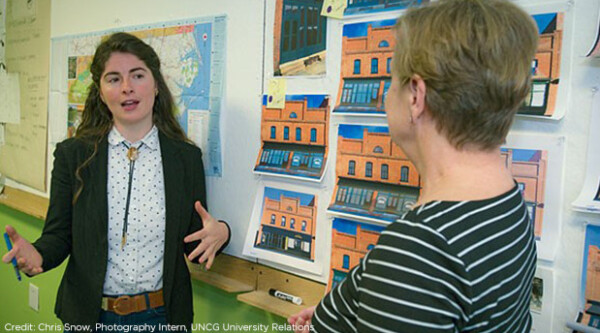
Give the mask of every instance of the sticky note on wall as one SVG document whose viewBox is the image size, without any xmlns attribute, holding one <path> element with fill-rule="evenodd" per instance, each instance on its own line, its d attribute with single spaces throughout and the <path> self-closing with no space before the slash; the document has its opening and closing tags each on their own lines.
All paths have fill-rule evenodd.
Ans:
<svg viewBox="0 0 600 333">
<path fill-rule="evenodd" d="M 267 93 L 267 108 L 272 108 L 281 109 L 285 108 L 286 81 L 287 80 L 280 78 L 282 79 L 271 79 L 268 84 Z"/>
<path fill-rule="evenodd" d="M 325 0 L 321 11 L 321 15 L 330 17 L 338 19 L 343 19 L 344 12 L 347 6 L 347 0 Z"/>
</svg>

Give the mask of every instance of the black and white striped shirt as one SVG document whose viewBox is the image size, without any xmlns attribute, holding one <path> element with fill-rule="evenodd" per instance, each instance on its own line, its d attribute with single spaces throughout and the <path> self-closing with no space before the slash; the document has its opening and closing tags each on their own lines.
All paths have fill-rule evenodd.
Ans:
<svg viewBox="0 0 600 333">
<path fill-rule="evenodd" d="M 386 228 L 379 238 L 379 242 L 336 288 L 326 295 L 317 308 L 312 319 L 315 331 L 322 332 L 530 332 L 531 323 L 529 309 L 532 283 L 536 262 L 536 250 L 532 224 L 519 189 L 516 185 L 511 191 L 487 200 L 454 202 L 437 200 L 416 208 Z"/>
</svg>

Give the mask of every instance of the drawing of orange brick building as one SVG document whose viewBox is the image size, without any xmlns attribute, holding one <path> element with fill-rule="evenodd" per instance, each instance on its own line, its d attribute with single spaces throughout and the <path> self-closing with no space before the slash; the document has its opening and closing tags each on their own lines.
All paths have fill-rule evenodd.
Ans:
<svg viewBox="0 0 600 333">
<path fill-rule="evenodd" d="M 580 322 L 593 327 L 600 327 L 600 248 L 596 245 L 589 245 L 587 251 L 586 279 L 585 284 L 585 292 L 584 296 L 585 300 L 585 309 Z"/>
<path fill-rule="evenodd" d="M 334 112 L 364 113 L 383 113 L 385 99 L 391 80 L 391 60 L 393 55 L 394 39 L 392 28 L 394 20 L 375 22 L 357 23 L 344 26 L 344 33 L 342 45 L 341 77 L 337 102 Z"/>
<path fill-rule="evenodd" d="M 288 196 L 275 189 L 266 188 L 260 227 L 255 242 L 255 247 L 264 248 L 303 259 L 314 261 L 315 254 L 314 245 L 316 230 L 316 218 L 317 210 L 316 197 L 303 194 L 312 198 L 307 204 L 301 204 L 301 197 Z M 279 196 L 276 200 L 273 197 L 278 195 Z"/>
<path fill-rule="evenodd" d="M 327 157 L 328 147 L 327 148 L 329 121 L 329 100 L 327 96 L 321 95 L 286 96 L 285 109 L 272 109 L 266 107 L 266 99 L 263 103 L 262 110 L 261 139 L 263 143 L 256 162 L 255 171 L 298 176 L 318 179 L 322 176 Z"/>
<path fill-rule="evenodd" d="M 545 189 L 547 162 L 547 152 L 540 150 L 512 149 L 502 149 L 502 156 L 504 156 L 506 165 L 509 169 L 517 182 L 521 190 L 531 218 L 534 223 L 534 232 L 536 239 L 540 239 L 542 234 L 545 196 Z"/>
<path fill-rule="evenodd" d="M 588 246 L 587 269 L 586 277 L 585 298 L 586 303 L 590 301 L 600 302 L 600 247 L 593 245 Z"/>
<path fill-rule="evenodd" d="M 327 288 L 328 291 L 344 279 L 350 270 L 361 262 L 366 253 L 374 247 L 377 242 L 383 227 L 379 227 L 341 219 L 335 219 L 333 223 L 332 234 L 332 244 L 330 268 L 329 280 Z"/>
<path fill-rule="evenodd" d="M 338 180 L 329 210 L 382 219 L 391 222 L 398 218 L 416 203 L 420 190 L 420 177 L 415 167 L 397 145 L 393 144 L 387 128 L 350 125 L 340 125 L 338 139 L 338 154 L 336 162 L 336 173 Z"/>
<path fill-rule="evenodd" d="M 564 18 L 563 12 L 546 14 L 532 15 L 538 26 L 540 33 L 537 52 L 532 63 L 533 79 L 530 94 L 526 101 L 524 106 L 519 110 L 519 113 L 526 114 L 548 116 L 552 116 L 554 112 L 558 90 L 558 86 L 560 75 L 560 67 L 562 43 L 563 22 Z"/>
<path fill-rule="evenodd" d="M 274 75 L 316 75 L 324 73 L 324 63 L 326 52 L 326 36 L 327 26 L 326 17 L 320 15 L 323 0 L 275 0 L 275 12 L 273 38 L 274 42 L 273 55 Z"/>
</svg>

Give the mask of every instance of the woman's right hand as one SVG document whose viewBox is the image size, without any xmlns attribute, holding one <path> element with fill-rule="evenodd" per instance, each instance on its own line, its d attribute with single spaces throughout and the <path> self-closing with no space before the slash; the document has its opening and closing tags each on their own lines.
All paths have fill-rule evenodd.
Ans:
<svg viewBox="0 0 600 333">
<path fill-rule="evenodd" d="M 287 322 L 291 325 L 294 325 L 294 333 L 306 333 L 310 332 L 310 328 L 311 322 L 316 306 L 312 306 L 307 308 L 296 314 L 289 317 Z"/>
<path fill-rule="evenodd" d="M 5 229 L 12 242 L 13 247 L 12 250 L 7 253 L 2 257 L 2 261 L 7 264 L 10 264 L 13 258 L 17 259 L 18 268 L 23 272 L 30 276 L 34 276 L 43 272 L 42 266 L 43 258 L 34 246 L 24 238 L 20 236 L 12 226 L 7 225 Z"/>
</svg>

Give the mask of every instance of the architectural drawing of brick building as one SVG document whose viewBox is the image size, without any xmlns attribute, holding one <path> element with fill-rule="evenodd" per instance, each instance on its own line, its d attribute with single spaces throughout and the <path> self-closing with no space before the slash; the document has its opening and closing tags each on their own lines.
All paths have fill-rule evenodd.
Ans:
<svg viewBox="0 0 600 333">
<path fill-rule="evenodd" d="M 582 322 L 594 327 L 600 326 L 600 248 L 595 245 L 590 245 L 588 248 L 587 264 L 586 271 L 585 302 L 585 311 Z"/>
<path fill-rule="evenodd" d="M 587 267 L 586 279 L 585 296 L 585 302 L 594 301 L 600 303 L 600 247 L 593 245 L 588 246 Z"/>
<path fill-rule="evenodd" d="M 265 196 L 263 204 L 263 210 L 261 218 L 261 224 L 255 242 L 255 247 L 271 250 L 288 255 L 307 260 L 314 261 L 315 255 L 314 245 L 316 230 L 316 223 L 317 205 L 314 196 L 311 202 L 306 205 L 300 205 L 300 198 L 288 197 L 281 194 L 279 201 Z"/>
<path fill-rule="evenodd" d="M 345 278 L 348 273 L 354 266 L 358 265 L 367 252 L 373 248 L 377 242 L 381 231 L 383 227 L 379 228 L 379 231 L 363 229 L 360 223 L 357 224 L 353 232 L 338 231 L 335 227 L 335 222 L 332 231 L 332 243 L 331 258 L 329 280 L 327 290 L 329 291 Z"/>
<path fill-rule="evenodd" d="M 402 150 L 392 142 L 390 135 L 384 132 L 370 132 L 368 128 L 363 128 L 361 138 L 344 137 L 342 133 L 338 137 L 338 154 L 336 162 L 336 174 L 338 178 L 331 204 L 329 210 L 393 221 L 399 217 L 416 203 L 420 190 L 420 177 L 414 165 L 408 159 Z M 345 125 L 340 125 L 340 134 L 343 130 Z"/>
<path fill-rule="evenodd" d="M 529 213 L 535 227 L 534 231 L 536 239 L 540 238 L 542 234 L 544 205 L 545 199 L 545 188 L 547 164 L 547 152 L 539 150 L 534 151 L 530 150 L 516 149 L 502 149 L 502 155 L 505 159 L 506 165 L 508 167 L 522 192 Z M 527 157 L 523 158 L 521 157 L 515 158 L 514 153 L 524 153 Z"/>
<path fill-rule="evenodd" d="M 366 35 L 353 32 L 361 30 L 360 24 L 348 25 L 344 26 L 344 34 L 342 44 L 341 78 L 335 112 L 364 113 L 383 113 L 385 99 L 391 80 L 391 62 L 395 40 L 391 23 L 387 26 L 375 27 L 371 24 L 363 23 L 366 27 Z M 354 37 L 357 33 L 359 36 Z"/>
<path fill-rule="evenodd" d="M 262 109 L 261 141 L 263 142 L 254 171 L 282 174 L 320 179 L 324 169 L 328 150 L 327 145 L 328 139 L 329 117 L 328 96 L 312 95 L 310 100 L 320 104 L 310 108 L 308 97 L 298 100 L 286 100 L 285 109 L 268 109 L 265 102 Z"/>
<path fill-rule="evenodd" d="M 276 0 L 274 31 L 274 71 L 275 75 L 294 75 L 294 73 L 305 68 L 318 61 L 323 61 L 325 57 L 326 43 L 326 28 L 327 26 L 326 17 L 320 15 L 321 9 L 323 4 L 323 0 Z"/>
<path fill-rule="evenodd" d="M 530 93 L 524 105 L 518 112 L 524 114 L 547 116 L 551 116 L 554 112 L 558 90 L 558 86 L 560 74 L 560 68 L 562 41 L 563 13 L 553 13 L 551 14 L 542 14 L 533 16 L 539 27 L 540 33 L 537 52 L 535 58 L 532 63 L 533 81 Z M 548 21 L 545 19 L 551 17 Z"/>
</svg>

